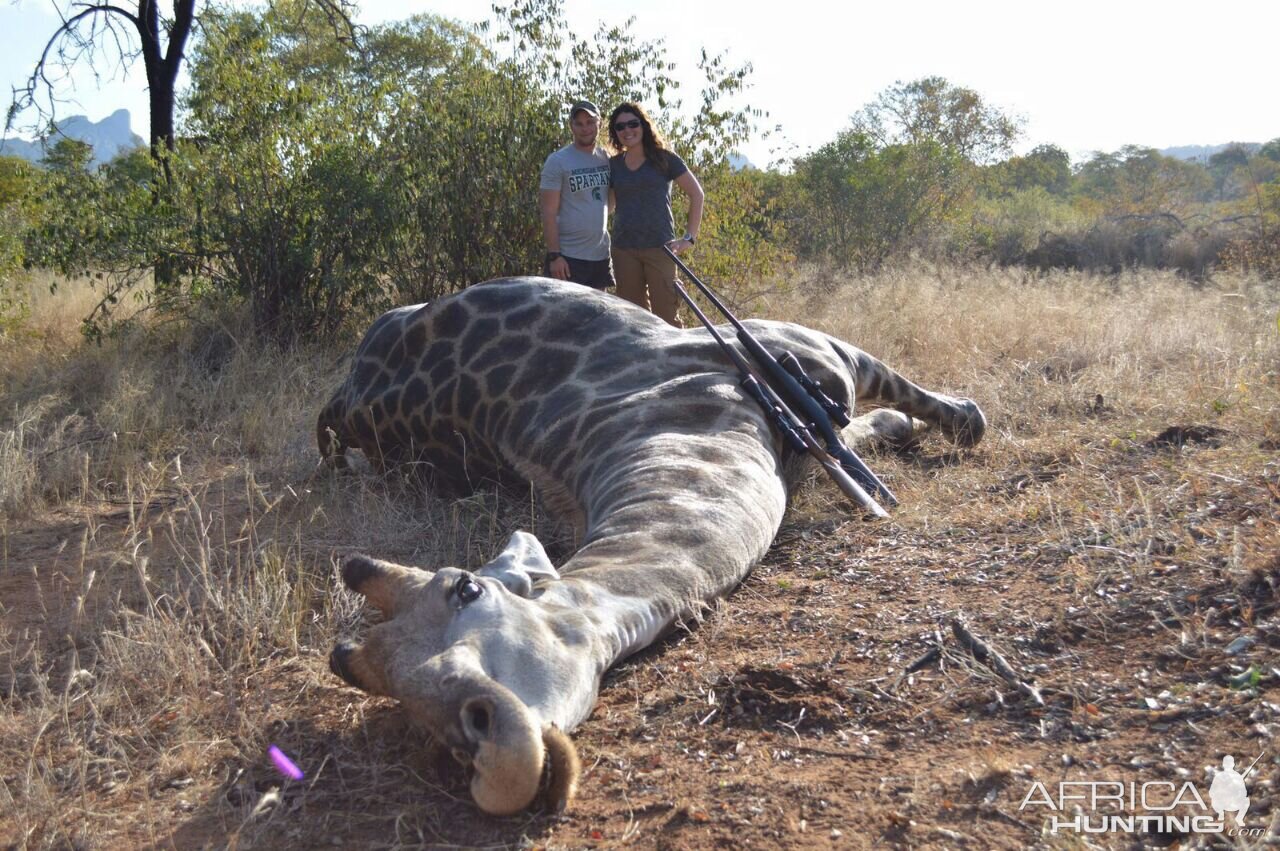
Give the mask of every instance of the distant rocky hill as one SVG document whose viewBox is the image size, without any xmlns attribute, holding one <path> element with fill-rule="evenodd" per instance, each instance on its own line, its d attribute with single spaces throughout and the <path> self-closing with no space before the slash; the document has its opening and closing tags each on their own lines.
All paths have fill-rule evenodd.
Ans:
<svg viewBox="0 0 1280 851">
<path fill-rule="evenodd" d="M 89 143 L 93 149 L 92 165 L 96 166 L 132 149 L 145 145 L 145 141 L 131 130 L 129 111 L 121 108 L 100 122 L 93 122 L 83 115 L 71 116 L 56 123 L 57 131 L 46 140 L 29 141 L 11 138 L 0 141 L 0 155 L 17 156 L 36 162 L 43 159 L 46 145 L 56 144 L 57 138 L 66 137 Z"/>
<path fill-rule="evenodd" d="M 1244 146 L 1251 154 L 1260 149 L 1261 143 L 1244 143 L 1230 142 L 1216 145 L 1190 145 L 1170 147 L 1160 150 L 1161 154 L 1178 159 L 1195 161 L 1203 163 L 1207 163 L 1210 157 L 1232 145 L 1239 144 Z"/>
</svg>

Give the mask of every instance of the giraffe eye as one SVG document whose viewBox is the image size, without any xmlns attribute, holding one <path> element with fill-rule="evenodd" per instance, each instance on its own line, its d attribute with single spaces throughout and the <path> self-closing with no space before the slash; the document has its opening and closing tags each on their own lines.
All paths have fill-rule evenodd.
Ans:
<svg viewBox="0 0 1280 851">
<path fill-rule="evenodd" d="M 469 576 L 463 575 L 457 582 L 454 587 L 454 593 L 463 605 L 469 604 L 480 597 L 483 593 L 483 588 Z"/>
</svg>

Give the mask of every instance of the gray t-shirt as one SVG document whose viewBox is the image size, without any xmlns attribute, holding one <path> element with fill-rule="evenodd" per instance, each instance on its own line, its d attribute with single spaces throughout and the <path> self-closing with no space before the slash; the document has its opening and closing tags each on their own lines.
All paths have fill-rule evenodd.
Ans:
<svg viewBox="0 0 1280 851">
<path fill-rule="evenodd" d="M 646 159 L 639 168 L 633 171 L 627 167 L 623 153 L 610 158 L 612 188 L 615 194 L 615 214 L 613 226 L 613 247 L 630 249 L 659 247 L 675 238 L 671 203 L 670 184 L 689 170 L 682 159 L 671 151 L 666 151 L 667 169 L 665 174 Z"/>
<path fill-rule="evenodd" d="M 609 257 L 610 245 L 607 227 L 610 168 L 609 159 L 604 150 L 598 147 L 590 154 L 580 151 L 571 143 L 548 157 L 541 172 L 540 190 L 559 190 L 560 204 L 557 220 L 560 240 L 560 253 L 571 258 L 593 261 L 605 260 Z"/>
</svg>

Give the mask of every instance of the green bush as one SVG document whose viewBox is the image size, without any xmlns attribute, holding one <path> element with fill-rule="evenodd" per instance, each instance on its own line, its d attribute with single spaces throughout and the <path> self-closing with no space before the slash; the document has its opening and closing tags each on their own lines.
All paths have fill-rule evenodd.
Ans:
<svg viewBox="0 0 1280 851">
<path fill-rule="evenodd" d="M 866 134 L 849 131 L 796 163 L 794 205 L 790 226 L 801 257 L 872 269 L 891 257 L 921 248 L 946 230 L 970 189 L 971 164 L 956 152 L 932 141 L 880 147 Z"/>
<path fill-rule="evenodd" d="M 1004 265 L 1023 264 L 1047 234 L 1082 231 L 1089 225 L 1088 219 L 1067 201 L 1052 194 L 1043 186 L 1032 186 L 997 197 L 981 197 L 975 201 L 967 235 L 969 243 L 977 254 Z"/>
<path fill-rule="evenodd" d="M 537 177 L 545 156 L 562 143 L 564 119 L 558 99 L 542 89 L 534 72 L 538 62 L 523 53 L 502 61 L 470 32 L 449 30 L 431 19 L 418 19 L 370 42 L 375 52 L 382 38 L 394 37 L 401 44 L 418 44 L 413 87 L 386 81 L 391 95 L 380 159 L 387 171 L 387 202 L 395 212 L 385 249 L 391 289 L 397 301 L 423 302 L 483 280 L 506 275 L 533 274 L 540 270 L 542 256 Z"/>
<path fill-rule="evenodd" d="M 193 141 L 181 146 L 172 163 L 174 201 L 185 217 L 184 239 L 196 263 L 192 269 L 218 292 L 247 300 L 258 331 L 286 344 L 303 335 L 327 334 L 339 327 L 351 311 L 368 311 L 378 299 L 381 235 L 390 211 L 385 201 L 385 176 L 367 112 L 370 92 L 355 85 L 347 56 L 340 53 L 331 74 L 307 74 L 300 53 L 312 59 L 320 32 L 301 28 L 286 7 L 262 14 L 226 13 L 206 16 L 203 39 L 193 58 L 187 130 Z"/>
<path fill-rule="evenodd" d="M 39 194 L 42 175 L 39 169 L 25 160 L 16 157 L 0 156 L 0 326 L 22 309 L 22 297 L 13 287 L 13 276 L 24 264 L 26 238 L 37 216 L 36 200 Z"/>
<path fill-rule="evenodd" d="M 137 150 L 90 170 L 91 148 L 84 143 L 64 138 L 52 148 L 43 161 L 44 173 L 34 203 L 35 214 L 23 240 L 24 264 L 30 268 L 51 269 L 68 278 L 91 276 L 103 295 L 83 324 L 90 337 L 100 334 L 118 300 L 169 255 L 174 226 L 173 209 L 166 196 L 160 193 L 154 163 L 145 150 Z"/>
</svg>

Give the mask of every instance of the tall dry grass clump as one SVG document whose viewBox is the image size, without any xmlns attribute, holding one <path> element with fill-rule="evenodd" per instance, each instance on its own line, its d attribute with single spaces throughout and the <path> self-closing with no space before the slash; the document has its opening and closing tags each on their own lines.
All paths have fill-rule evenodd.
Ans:
<svg viewBox="0 0 1280 851">
<path fill-rule="evenodd" d="M 947 267 L 920 264 L 863 278 L 830 281 L 819 291 L 801 286 L 794 297 L 774 306 L 778 317 L 801 321 L 851 341 L 927 386 L 972 394 L 1011 433 L 1033 429 L 1051 414 L 1101 403 L 1135 415 L 1218 419 L 1228 414 L 1264 421 L 1273 409 L 1275 372 L 1280 343 L 1276 322 L 1280 294 L 1273 285 L 1249 279 L 1223 279 L 1214 287 L 1196 288 L 1171 273 L 1142 271 L 1107 277 L 1068 272 L 1039 275 L 1020 270 Z"/>
<path fill-rule="evenodd" d="M 148 468 L 177 461 L 215 465 L 253 459 L 275 470 L 312 461 L 299 432 L 281 425 L 305 420 L 313 409 L 315 397 L 333 384 L 341 366 L 328 353 L 305 349 L 283 352 L 245 335 L 246 317 L 233 311 L 199 313 L 190 321 L 162 320 L 143 311 L 121 322 L 99 345 L 86 342 L 79 333 L 78 318 L 94 294 L 85 284 L 62 284 L 58 298 L 33 298 L 30 320 L 0 341 L 0 506 L 7 515 L 17 515 L 73 500 L 108 502 L 118 498 L 127 480 Z"/>
</svg>

